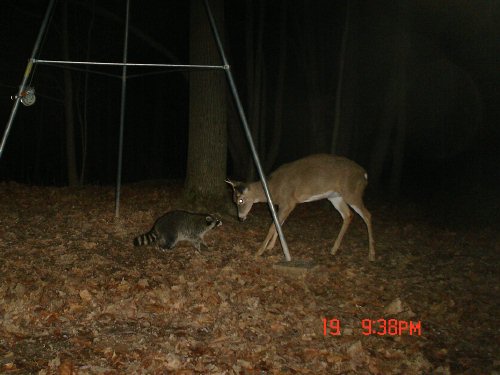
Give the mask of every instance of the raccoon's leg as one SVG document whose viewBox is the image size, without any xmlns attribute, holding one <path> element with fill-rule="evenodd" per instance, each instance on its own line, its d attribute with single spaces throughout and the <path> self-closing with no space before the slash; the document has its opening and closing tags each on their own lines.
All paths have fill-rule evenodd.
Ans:
<svg viewBox="0 0 500 375">
<path fill-rule="evenodd" d="M 158 244 L 161 250 L 165 251 L 166 249 L 170 250 L 174 248 L 177 242 L 177 238 L 173 236 L 162 236 Z"/>
<path fill-rule="evenodd" d="M 196 248 L 198 252 L 201 252 L 201 246 L 202 244 L 205 245 L 203 242 L 197 239 L 191 242 L 195 248 Z"/>
<path fill-rule="evenodd" d="M 210 248 L 209 244 L 207 242 L 206 243 L 204 239 L 202 239 L 201 244 L 201 245 L 205 247 L 206 250 L 209 250 Z"/>
<path fill-rule="evenodd" d="M 207 251 L 209 248 L 209 247 L 203 238 L 194 238 L 196 239 L 191 239 L 189 240 L 192 245 L 197 249 L 197 251 L 201 253 L 201 250 L 203 246 Z"/>
</svg>

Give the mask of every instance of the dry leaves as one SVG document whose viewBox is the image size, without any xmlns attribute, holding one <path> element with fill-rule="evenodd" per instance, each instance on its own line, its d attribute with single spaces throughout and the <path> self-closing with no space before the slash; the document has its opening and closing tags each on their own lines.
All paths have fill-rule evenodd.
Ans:
<svg viewBox="0 0 500 375">
<path fill-rule="evenodd" d="M 150 225 L 156 215 L 180 207 L 178 187 L 127 186 L 123 189 L 121 219 L 113 219 L 113 189 L 92 187 L 80 189 L 29 187 L 4 182 L 0 186 L 0 373 L 66 374 L 347 374 L 406 374 L 467 372 L 487 373 L 499 368 L 496 355 L 498 303 L 498 256 L 494 243 L 495 233 L 486 229 L 476 234 L 430 228 L 423 222 L 374 205 L 371 210 L 377 213 L 375 224 L 380 258 L 374 264 L 368 263 L 363 222 L 356 219 L 336 258 L 328 254 L 341 221 L 326 204 L 314 203 L 298 207 L 283 227 L 294 259 L 314 260 L 316 267 L 303 274 L 272 267 L 283 258 L 279 246 L 261 258 L 253 258 L 256 247 L 264 237 L 270 219 L 265 206 L 258 207 L 245 224 L 223 218 L 224 225 L 210 233 L 207 239 L 212 247 L 199 254 L 192 247 L 180 245 L 172 252 L 161 253 L 152 248 L 133 248 L 131 239 Z M 421 321 L 421 335 L 364 333 L 362 321 L 392 319 L 398 322 Z M 324 319 L 337 323 L 340 334 L 336 335 Z"/>
</svg>

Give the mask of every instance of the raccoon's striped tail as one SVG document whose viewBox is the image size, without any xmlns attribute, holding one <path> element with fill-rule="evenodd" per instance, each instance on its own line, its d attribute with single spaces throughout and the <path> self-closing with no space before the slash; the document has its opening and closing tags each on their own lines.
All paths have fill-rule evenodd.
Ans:
<svg viewBox="0 0 500 375">
<path fill-rule="evenodd" d="M 158 236 L 155 230 L 153 228 L 153 230 L 138 236 L 134 238 L 133 242 L 134 246 L 140 246 L 149 245 L 155 243 L 158 237 Z"/>
</svg>

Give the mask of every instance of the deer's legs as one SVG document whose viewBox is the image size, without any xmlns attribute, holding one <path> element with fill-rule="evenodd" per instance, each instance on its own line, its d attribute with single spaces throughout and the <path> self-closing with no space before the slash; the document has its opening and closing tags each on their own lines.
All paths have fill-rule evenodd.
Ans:
<svg viewBox="0 0 500 375">
<path fill-rule="evenodd" d="M 271 227 L 270 227 L 267 235 L 263 242 L 259 248 L 256 254 L 256 256 L 258 256 L 262 255 L 267 248 L 271 240 L 277 233 L 274 224 L 272 224 Z"/>
<path fill-rule="evenodd" d="M 335 255 L 339 248 L 341 244 L 343 238 L 352 220 L 353 215 L 351 211 L 346 203 L 342 197 L 336 197 L 334 198 L 329 198 L 329 200 L 334 206 L 341 215 L 343 220 L 343 223 L 340 231 L 336 239 L 333 247 L 331 251 L 331 255 Z"/>
<path fill-rule="evenodd" d="M 270 227 L 267 235 L 256 254 L 256 256 L 262 255 L 265 251 L 274 247 L 278 235 L 274 222 Z M 280 206 L 278 214 L 278 219 L 281 225 L 283 225 L 286 219 L 294 208 L 295 204 L 287 206 Z"/>
<path fill-rule="evenodd" d="M 352 204 L 351 207 L 361 216 L 365 223 L 367 227 L 369 240 L 369 261 L 375 261 L 375 243 L 373 237 L 372 228 L 371 215 L 362 202 L 360 203 L 362 204 L 356 205 Z"/>
</svg>

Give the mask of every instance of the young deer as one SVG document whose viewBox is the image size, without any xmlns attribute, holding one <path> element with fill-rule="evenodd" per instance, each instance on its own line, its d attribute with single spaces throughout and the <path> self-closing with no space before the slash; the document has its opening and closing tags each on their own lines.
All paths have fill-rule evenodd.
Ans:
<svg viewBox="0 0 500 375">
<path fill-rule="evenodd" d="M 367 226 L 369 243 L 369 261 L 375 261 L 374 239 L 372 234 L 371 215 L 364 205 L 362 197 L 367 184 L 367 174 L 364 169 L 353 161 L 346 158 L 327 154 L 315 154 L 290 163 L 282 165 L 272 173 L 268 181 L 268 185 L 274 204 L 278 206 L 278 219 L 281 225 L 298 203 L 328 199 L 342 216 L 343 224 L 331 251 L 332 256 L 336 254 L 353 217 L 349 206 L 361 216 Z M 260 181 L 249 183 L 234 182 L 228 179 L 225 181 L 233 187 L 233 199 L 237 206 L 240 221 L 245 220 L 254 203 L 267 201 L 262 185 Z M 257 256 L 262 255 L 265 250 L 274 248 L 277 237 L 277 232 L 274 224 L 272 224 L 264 241 L 257 252 Z"/>
</svg>

